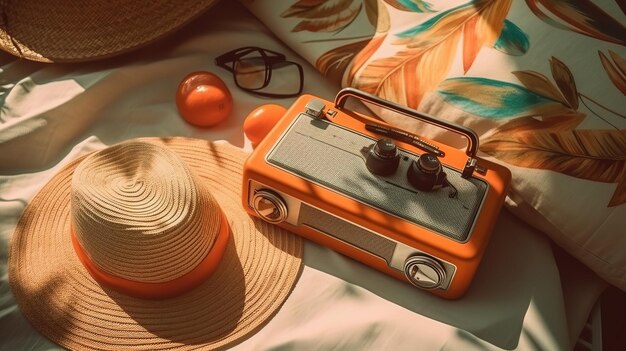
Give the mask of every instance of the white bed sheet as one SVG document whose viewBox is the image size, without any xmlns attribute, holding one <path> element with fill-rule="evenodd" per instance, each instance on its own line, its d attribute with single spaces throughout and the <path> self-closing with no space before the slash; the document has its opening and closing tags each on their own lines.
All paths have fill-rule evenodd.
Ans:
<svg viewBox="0 0 626 351">
<path fill-rule="evenodd" d="M 222 2 L 185 29 L 151 47 L 107 61 L 81 64 L 39 64 L 0 55 L 0 217 L 0 350 L 46 350 L 58 348 L 30 326 L 13 300 L 8 281 L 7 256 L 10 237 L 24 207 L 59 167 L 81 154 L 128 139 L 143 136 L 186 136 L 227 142 L 247 150 L 252 149 L 242 132 L 244 116 L 259 105 L 271 102 L 289 106 L 293 99 L 272 100 L 255 97 L 237 89 L 229 73 L 213 65 L 213 57 L 232 49 L 251 44 L 278 51 L 301 63 L 305 70 L 305 92 L 332 100 L 338 89 L 280 42 L 237 2 Z M 443 300 L 372 270 L 356 262 L 310 242 L 305 243 L 304 270 L 294 290 L 278 314 L 259 332 L 233 349 L 240 350 L 485 350 L 570 350 L 605 283 L 576 262 L 557 265 L 549 239 L 503 210 L 475 280 L 466 296 L 456 301 Z M 195 128 L 183 122 L 176 111 L 174 96 L 178 83 L 188 72 L 207 69 L 221 76 L 231 89 L 236 104 L 228 121 L 209 129 Z"/>
</svg>

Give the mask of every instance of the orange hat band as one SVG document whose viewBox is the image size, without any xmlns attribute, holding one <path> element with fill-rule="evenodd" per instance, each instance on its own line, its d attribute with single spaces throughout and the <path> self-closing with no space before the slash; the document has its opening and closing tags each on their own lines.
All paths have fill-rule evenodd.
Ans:
<svg viewBox="0 0 626 351">
<path fill-rule="evenodd" d="M 136 281 L 123 278 L 106 272 L 96 266 L 86 253 L 76 237 L 73 228 L 71 230 L 71 238 L 74 249 L 84 267 L 85 267 L 93 278 L 99 283 L 114 289 L 119 292 L 130 296 L 148 299 L 162 299 L 174 297 L 182 294 L 196 287 L 210 277 L 220 263 L 229 239 L 229 225 L 223 212 L 221 218 L 220 228 L 212 248 L 205 257 L 194 269 L 179 277 L 166 282 L 153 283 Z"/>
</svg>

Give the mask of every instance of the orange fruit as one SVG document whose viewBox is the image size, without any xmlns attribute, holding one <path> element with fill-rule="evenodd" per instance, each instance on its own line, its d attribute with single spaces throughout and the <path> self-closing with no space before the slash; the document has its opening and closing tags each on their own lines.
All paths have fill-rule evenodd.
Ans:
<svg viewBox="0 0 626 351">
<path fill-rule="evenodd" d="M 243 127 L 243 131 L 254 147 L 261 142 L 279 120 L 286 112 L 286 108 L 280 105 L 274 104 L 265 104 L 256 108 L 251 112 L 249 113 L 244 122 Z"/>
<path fill-rule="evenodd" d="M 182 80 L 177 89 L 176 96 L 176 105 L 181 116 L 184 120 L 193 125 L 201 127 L 208 127 L 213 126 L 221 122 L 228 117 L 232 110 L 233 104 L 232 96 L 224 81 L 215 74 L 205 71 L 197 71 L 189 74 Z"/>
</svg>

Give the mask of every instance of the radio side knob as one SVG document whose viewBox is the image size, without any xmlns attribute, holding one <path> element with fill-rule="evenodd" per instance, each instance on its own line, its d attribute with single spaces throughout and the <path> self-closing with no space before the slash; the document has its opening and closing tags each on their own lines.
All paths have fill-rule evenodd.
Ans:
<svg viewBox="0 0 626 351">
<path fill-rule="evenodd" d="M 279 223 L 284 221 L 287 217 L 288 212 L 287 207 L 283 199 L 279 195 L 272 191 L 265 189 L 255 191 L 252 201 L 253 208 L 257 215 L 267 222 L 274 223 Z"/>
<path fill-rule="evenodd" d="M 415 255 L 407 258 L 404 265 L 404 269 L 405 275 L 409 282 L 417 287 L 424 289 L 435 289 L 442 285 L 446 277 L 446 272 L 440 263 L 436 260 L 428 256 L 422 255 Z"/>
</svg>

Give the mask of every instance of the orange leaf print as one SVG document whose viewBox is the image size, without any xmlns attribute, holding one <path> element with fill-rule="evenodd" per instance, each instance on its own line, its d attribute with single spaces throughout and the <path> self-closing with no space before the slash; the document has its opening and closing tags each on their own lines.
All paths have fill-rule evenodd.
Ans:
<svg viewBox="0 0 626 351">
<path fill-rule="evenodd" d="M 626 61 L 614 52 L 609 50 L 609 53 L 614 62 L 611 62 L 602 52 L 598 51 L 600 58 L 602 64 L 609 77 L 615 86 L 626 96 Z"/>
<path fill-rule="evenodd" d="M 370 23 L 376 28 L 376 32 L 387 32 L 390 28 L 390 19 L 389 14 L 385 5 L 379 2 L 381 0 L 363 0 L 366 15 Z"/>
<path fill-rule="evenodd" d="M 451 54 L 457 46 L 461 33 L 456 32 L 429 50 L 415 55 L 413 51 L 401 51 L 391 57 L 375 60 L 366 66 L 358 78 L 357 88 L 395 102 L 414 108 L 418 106 L 425 92 L 435 88 L 449 70 L 451 65 Z"/>
<path fill-rule="evenodd" d="M 609 207 L 617 206 L 626 202 L 626 130 L 577 130 L 539 131 L 533 130 L 527 131 L 511 128 L 505 132 L 495 134 L 483 140 L 480 150 L 501 160 L 520 167 L 550 170 L 586 180 L 609 183 L 619 183 L 608 204 Z"/>
<path fill-rule="evenodd" d="M 382 35 L 378 35 L 371 39 L 367 45 L 355 56 L 353 62 L 352 60 L 350 71 L 348 77 L 347 86 L 351 86 L 354 78 L 357 73 L 369 59 L 378 49 L 382 44 L 386 37 L 386 33 Z"/>
<path fill-rule="evenodd" d="M 343 76 L 347 68 L 357 53 L 361 55 L 363 48 L 367 46 L 370 40 L 363 40 L 336 48 L 333 49 L 325 53 L 318 58 L 316 62 L 316 68 L 326 76 L 333 82 L 337 84 L 341 84 Z"/>
<path fill-rule="evenodd" d="M 528 116 L 515 118 L 489 131 L 482 136 L 481 139 L 489 140 L 494 134 L 502 134 L 537 131 L 546 132 L 554 132 L 569 131 L 574 129 L 586 118 L 585 114 L 576 112 L 570 112 L 572 113 L 558 114 L 550 116 Z"/>
<path fill-rule="evenodd" d="M 478 15 L 472 16 L 463 27 L 463 60 L 464 74 L 469 70 L 480 50 L 483 46 L 492 47 L 498 39 L 504 26 L 504 20 L 510 8 L 510 4 L 502 3 L 496 6 L 488 6 Z"/>
<path fill-rule="evenodd" d="M 615 63 L 617 68 L 618 68 L 622 75 L 626 75 L 626 61 L 625 59 L 621 57 L 616 53 L 611 50 L 608 50 L 611 57 Z"/>
<path fill-rule="evenodd" d="M 626 26 L 606 12 L 602 8 L 595 5 L 593 0 L 526 0 L 529 9 L 543 21 L 558 28 L 569 30 L 594 38 L 622 45 L 626 45 Z M 625 7 L 623 1 L 616 1 L 622 9 Z"/>
<path fill-rule="evenodd" d="M 482 46 L 493 46 L 502 31 L 505 19 L 511 4 L 511 0 L 480 0 L 445 11 L 413 28 L 397 34 L 398 39 L 393 44 L 405 46 L 392 56 L 371 61 L 359 74 L 357 88 L 412 108 L 417 108 L 422 98 L 426 92 L 434 89 L 447 75 L 452 65 L 461 37 L 464 42 L 464 68 L 468 70 Z"/>
<path fill-rule="evenodd" d="M 568 106 L 571 107 L 567 100 L 562 95 L 559 90 L 547 77 L 540 73 L 533 71 L 516 71 L 512 72 L 525 87 L 535 93 L 544 96 Z"/>
<path fill-rule="evenodd" d="M 478 19 L 477 17 L 473 17 L 464 25 L 463 29 L 464 33 L 463 48 L 463 65 L 464 73 L 467 73 L 472 64 L 479 52 L 482 47 L 482 40 L 483 38 L 478 35 L 472 35 L 472 33 L 476 32 Z"/>
<path fill-rule="evenodd" d="M 626 171 L 624 171 L 622 176 L 622 180 L 619 182 L 612 198 L 609 203 L 608 207 L 612 207 L 620 205 L 624 203 L 626 203 L 626 179 Z"/>
<path fill-rule="evenodd" d="M 362 7 L 362 2 L 359 0 L 356 1 L 352 0 L 300 0 L 294 4 L 281 14 L 281 17 L 286 18 L 294 17 L 303 19 L 292 30 L 292 32 L 306 31 L 317 32 L 333 32 L 341 30 L 350 24 L 358 15 Z"/>
<path fill-rule="evenodd" d="M 552 57 L 550 61 L 552 75 L 555 81 L 568 102 L 568 105 L 577 111 L 579 105 L 578 100 L 578 92 L 576 86 L 575 81 L 571 72 L 567 66 L 561 61 L 554 57 Z"/>
</svg>

